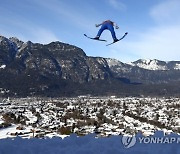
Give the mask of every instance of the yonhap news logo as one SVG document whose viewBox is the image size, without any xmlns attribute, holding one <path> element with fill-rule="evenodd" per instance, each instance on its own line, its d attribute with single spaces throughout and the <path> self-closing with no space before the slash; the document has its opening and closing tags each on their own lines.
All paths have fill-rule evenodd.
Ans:
<svg viewBox="0 0 180 154">
<path fill-rule="evenodd" d="M 129 148 L 135 145 L 136 143 L 136 137 L 134 136 L 123 136 L 122 139 L 122 144 L 123 144 L 125 148 Z"/>
<path fill-rule="evenodd" d="M 129 136 L 126 135 L 122 137 L 122 143 L 125 149 L 126 148 L 130 148 L 136 145 L 136 143 L 145 144 L 175 144 L 173 143 L 177 144 L 180 144 L 180 137 L 165 137 L 167 136 L 161 137 L 157 137 L 151 136 L 147 137 L 143 137 Z"/>
</svg>

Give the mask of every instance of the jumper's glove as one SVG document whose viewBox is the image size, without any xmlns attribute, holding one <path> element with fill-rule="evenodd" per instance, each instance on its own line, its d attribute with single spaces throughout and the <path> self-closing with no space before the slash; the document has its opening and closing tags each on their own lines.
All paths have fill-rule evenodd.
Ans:
<svg viewBox="0 0 180 154">
<path fill-rule="evenodd" d="M 116 25 L 115 28 L 118 29 L 119 29 L 119 26 Z"/>
<path fill-rule="evenodd" d="M 96 28 L 97 27 L 101 26 L 99 24 L 95 24 Z"/>
</svg>

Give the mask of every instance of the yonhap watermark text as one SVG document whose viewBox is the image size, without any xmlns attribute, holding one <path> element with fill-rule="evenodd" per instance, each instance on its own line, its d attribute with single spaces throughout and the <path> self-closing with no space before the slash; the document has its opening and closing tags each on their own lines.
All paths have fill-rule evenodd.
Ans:
<svg viewBox="0 0 180 154">
<path fill-rule="evenodd" d="M 159 137 L 151 136 L 147 137 L 143 137 L 127 136 L 123 136 L 122 139 L 122 144 L 123 144 L 125 148 L 130 148 L 136 145 L 136 143 L 145 144 L 175 144 L 173 143 L 177 144 L 180 144 L 180 137 L 165 137 L 167 136 Z"/>
<path fill-rule="evenodd" d="M 168 143 L 166 144 L 178 143 L 176 144 L 180 143 L 180 137 L 176 138 L 177 137 L 139 137 L 138 140 L 139 138 L 139 143 L 150 144 L 152 143 L 157 144 L 165 144 Z"/>
</svg>

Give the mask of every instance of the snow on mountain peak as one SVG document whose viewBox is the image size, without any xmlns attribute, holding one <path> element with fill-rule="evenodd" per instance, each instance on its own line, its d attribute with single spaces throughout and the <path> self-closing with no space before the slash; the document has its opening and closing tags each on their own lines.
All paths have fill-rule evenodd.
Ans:
<svg viewBox="0 0 180 154">
<path fill-rule="evenodd" d="M 106 60 L 109 66 L 110 67 L 118 65 L 122 65 L 122 62 L 118 61 L 120 60 L 108 58 Z"/>
<path fill-rule="evenodd" d="M 119 72 L 123 73 L 122 72 L 126 73 L 131 71 L 131 66 L 128 64 L 122 62 L 116 59 L 107 58 L 106 60 L 110 68 L 114 70 L 113 71 L 117 73 Z"/>
<path fill-rule="evenodd" d="M 149 59 L 145 60 L 147 59 L 142 59 L 138 60 L 134 62 L 129 63 L 130 65 L 135 66 L 146 69 L 151 70 L 168 70 L 167 65 L 167 63 L 163 61 L 160 61 L 155 59 L 153 60 Z"/>
<path fill-rule="evenodd" d="M 180 70 L 180 64 L 176 64 L 174 68 L 176 70 Z"/>
<path fill-rule="evenodd" d="M 24 43 L 24 42 L 15 37 L 11 37 L 10 39 L 9 37 L 9 40 L 16 44 L 16 45 L 18 49 L 21 48 Z"/>
</svg>

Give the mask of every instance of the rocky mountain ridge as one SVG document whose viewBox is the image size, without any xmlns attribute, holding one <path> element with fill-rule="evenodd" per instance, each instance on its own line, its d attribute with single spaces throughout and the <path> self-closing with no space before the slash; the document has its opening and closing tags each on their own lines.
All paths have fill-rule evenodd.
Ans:
<svg viewBox="0 0 180 154">
<path fill-rule="evenodd" d="M 143 94 L 141 87 L 150 84 L 156 85 L 165 84 L 170 84 L 180 82 L 180 61 L 165 62 L 156 60 L 140 60 L 127 64 L 114 59 L 98 57 L 88 57 L 83 50 L 75 46 L 59 42 L 53 42 L 46 44 L 32 43 L 31 41 L 25 42 L 13 37 L 9 39 L 3 36 L 0 36 L 0 76 L 1 80 L 0 85 L 1 88 L 9 89 L 15 94 L 19 95 L 24 94 L 24 95 L 35 94 L 47 94 L 51 95 L 56 93 L 56 95 L 70 95 L 74 93 L 78 95 L 90 93 L 106 95 L 113 94 L 133 94 L 127 89 L 132 88 L 138 88 L 137 94 Z"/>
</svg>

